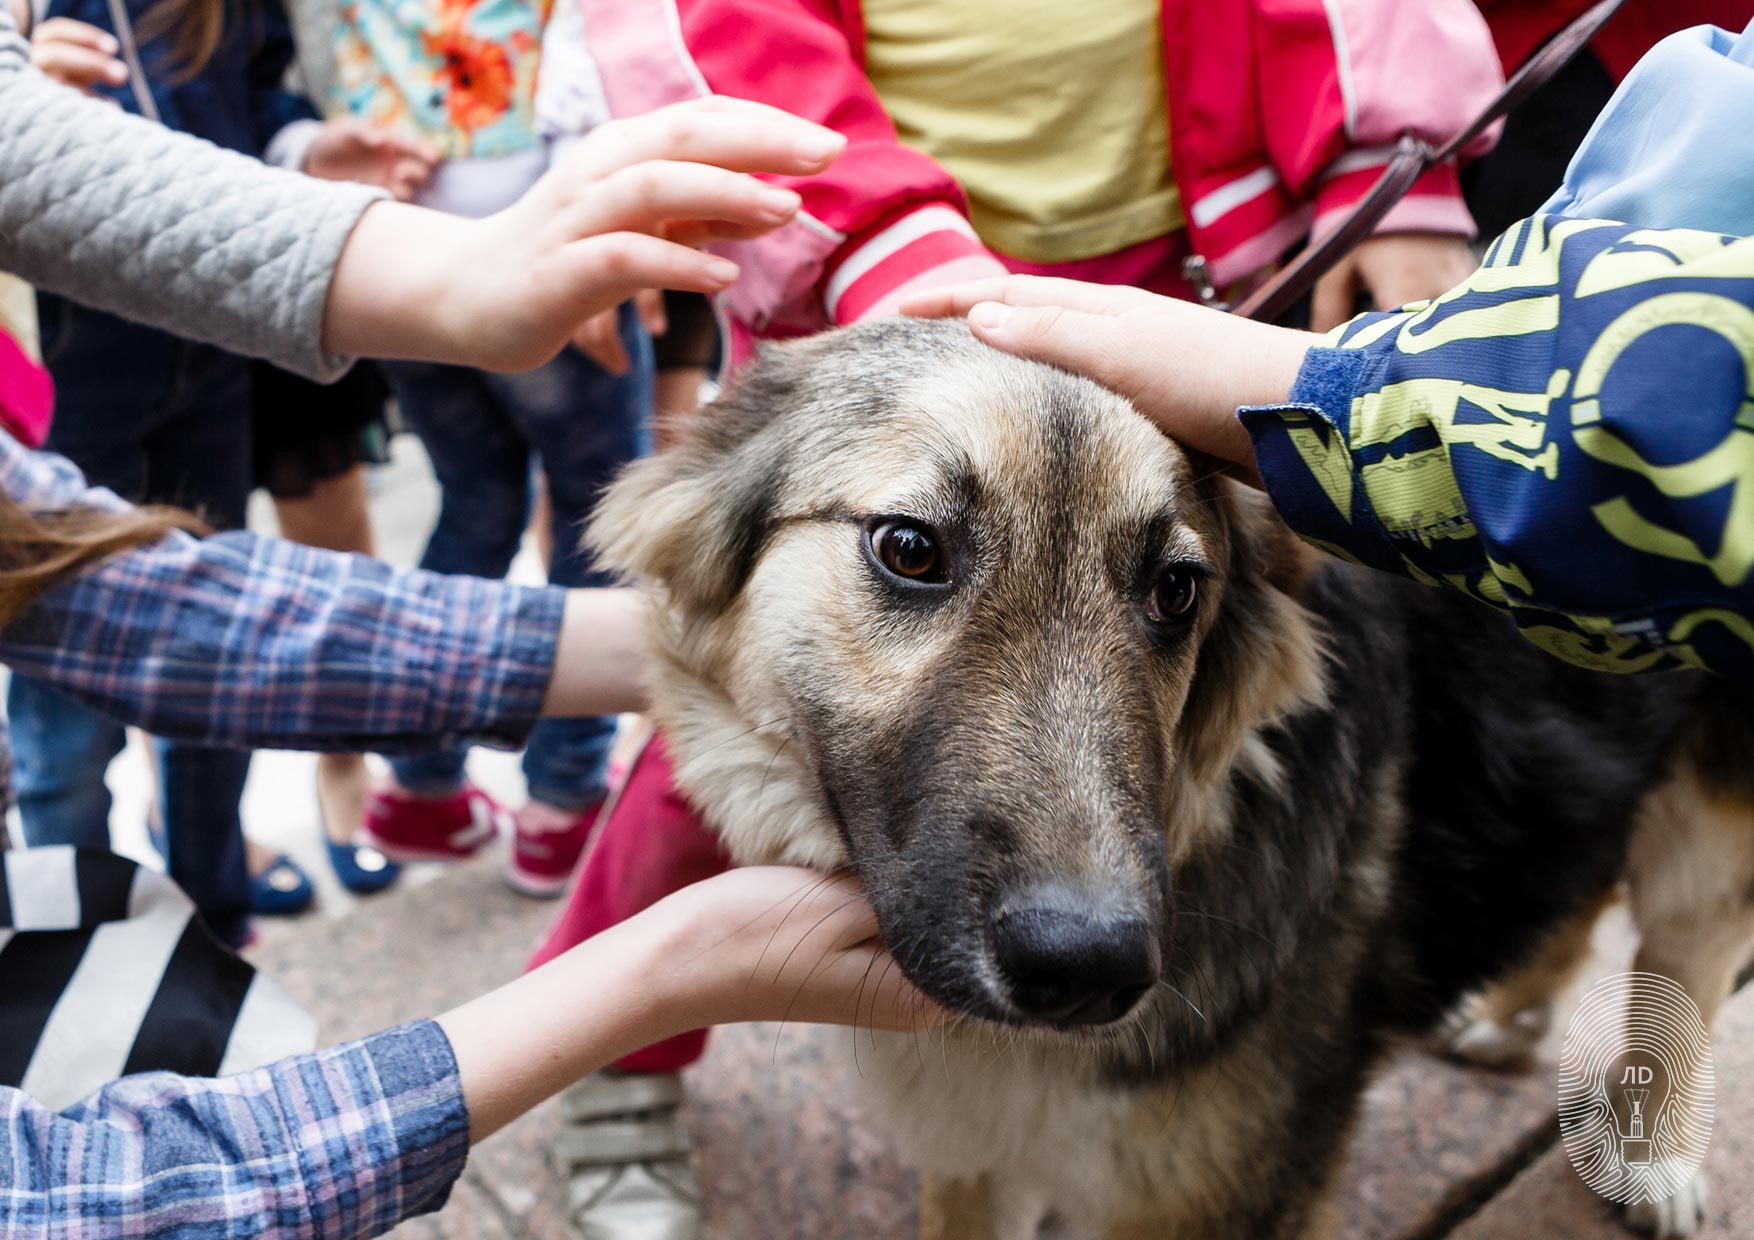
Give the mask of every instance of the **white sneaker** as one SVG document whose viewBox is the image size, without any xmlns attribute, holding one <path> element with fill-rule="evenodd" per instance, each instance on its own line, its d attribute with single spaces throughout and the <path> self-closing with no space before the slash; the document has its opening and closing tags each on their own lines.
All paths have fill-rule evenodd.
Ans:
<svg viewBox="0 0 1754 1240">
<path fill-rule="evenodd" d="M 568 1227 L 575 1240 L 698 1240 L 701 1226 L 700 1192 L 693 1172 L 687 1135 L 678 1111 L 684 1094 L 680 1077 L 669 1073 L 639 1074 L 604 1071 L 585 1078 L 561 1095 L 564 1126 L 555 1146 L 556 1158 L 568 1181 Z"/>
</svg>

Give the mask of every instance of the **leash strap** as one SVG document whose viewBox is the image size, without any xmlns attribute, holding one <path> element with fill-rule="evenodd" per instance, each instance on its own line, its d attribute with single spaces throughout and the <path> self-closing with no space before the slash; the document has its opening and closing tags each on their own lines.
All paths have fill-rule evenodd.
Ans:
<svg viewBox="0 0 1754 1240">
<path fill-rule="evenodd" d="M 1391 160 L 1367 195 L 1355 205 L 1337 228 L 1310 246 L 1234 308 L 1234 312 L 1247 318 L 1271 322 L 1304 295 L 1347 254 L 1363 242 L 1427 169 L 1454 156 L 1504 115 L 1517 108 L 1568 64 L 1621 8 L 1626 0 L 1602 0 L 1568 25 L 1528 60 L 1470 125 L 1436 149 L 1412 133 L 1401 136 Z"/>
<path fill-rule="evenodd" d="M 127 12 L 125 0 L 108 0 L 108 9 L 129 74 L 131 91 L 142 116 L 156 123 L 161 123 L 161 118 L 150 91 L 144 69 L 140 59 L 132 25 Z"/>
</svg>

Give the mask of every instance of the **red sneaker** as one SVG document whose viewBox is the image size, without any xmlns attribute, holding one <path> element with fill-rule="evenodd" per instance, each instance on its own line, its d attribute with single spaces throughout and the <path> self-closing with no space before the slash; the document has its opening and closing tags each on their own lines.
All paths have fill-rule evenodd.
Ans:
<svg viewBox="0 0 1754 1240">
<path fill-rule="evenodd" d="M 419 797 L 396 789 L 374 790 L 368 799 L 360 829 L 360 839 L 394 861 L 459 861 L 467 858 L 501 834 L 510 832 L 510 820 L 503 808 L 477 786 L 467 783 L 459 792 L 445 798 Z"/>
<path fill-rule="evenodd" d="M 554 898 L 563 892 L 584 850 L 603 804 L 600 800 L 574 815 L 563 817 L 550 807 L 529 805 L 515 815 L 511 846 L 507 851 L 506 881 L 515 890 L 533 898 Z"/>
</svg>

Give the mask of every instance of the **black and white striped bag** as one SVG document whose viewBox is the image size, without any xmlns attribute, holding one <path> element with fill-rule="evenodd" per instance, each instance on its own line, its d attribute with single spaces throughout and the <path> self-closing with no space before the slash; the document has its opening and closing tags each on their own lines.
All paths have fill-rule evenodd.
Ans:
<svg viewBox="0 0 1754 1240">
<path fill-rule="evenodd" d="M 124 1075 L 161 1069 L 194 1076 L 228 1075 L 315 1047 L 316 1023 L 284 989 L 222 945 L 206 928 L 188 897 L 167 877 L 115 854 L 57 846 L 0 851 L 0 1085 L 15 1086 L 57 1110 Z"/>
</svg>

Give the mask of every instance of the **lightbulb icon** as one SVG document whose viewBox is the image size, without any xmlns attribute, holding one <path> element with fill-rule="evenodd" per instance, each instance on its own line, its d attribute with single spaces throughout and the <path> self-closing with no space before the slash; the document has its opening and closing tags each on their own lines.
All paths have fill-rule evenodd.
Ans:
<svg viewBox="0 0 1754 1240">
<path fill-rule="evenodd" d="M 1636 1050 L 1622 1055 L 1615 1065 L 1617 1077 L 1608 1083 L 1607 1096 L 1615 1117 L 1616 1134 L 1619 1138 L 1621 1161 L 1628 1166 L 1649 1166 L 1653 1159 L 1651 1139 L 1670 1094 L 1668 1071 L 1660 1059 L 1650 1053 Z"/>
</svg>

